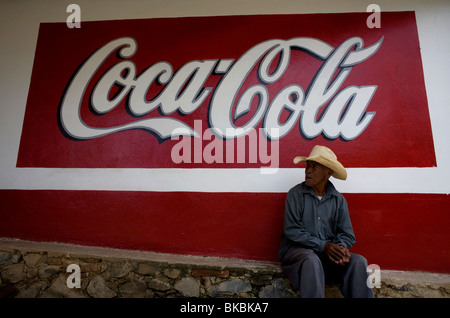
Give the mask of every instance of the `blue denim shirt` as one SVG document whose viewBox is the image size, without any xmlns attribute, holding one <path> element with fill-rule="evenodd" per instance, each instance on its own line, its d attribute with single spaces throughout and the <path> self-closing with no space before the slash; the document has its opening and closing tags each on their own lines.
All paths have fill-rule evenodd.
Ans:
<svg viewBox="0 0 450 318">
<path fill-rule="evenodd" d="M 324 196 L 320 200 L 316 195 L 313 189 L 304 182 L 297 185 L 288 192 L 285 204 L 284 229 L 279 252 L 280 259 L 282 259 L 286 251 L 293 245 L 312 249 L 317 252 L 322 252 L 327 241 L 332 242 L 350 249 L 355 242 L 356 242 L 349 214 L 347 203 L 343 195 L 337 191 L 332 183 L 329 180 L 327 186 Z"/>
</svg>

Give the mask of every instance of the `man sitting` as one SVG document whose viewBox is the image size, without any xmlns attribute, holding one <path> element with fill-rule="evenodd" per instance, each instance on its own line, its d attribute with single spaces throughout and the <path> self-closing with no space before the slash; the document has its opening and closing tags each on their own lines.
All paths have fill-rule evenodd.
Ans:
<svg viewBox="0 0 450 318">
<path fill-rule="evenodd" d="M 325 276 L 342 284 L 341 292 L 345 297 L 364 298 L 373 298 L 373 292 L 367 285 L 367 261 L 363 256 L 348 252 L 356 240 L 354 234 L 346 201 L 342 194 L 338 192 L 329 180 L 331 176 L 344 181 L 347 177 L 347 172 L 335 155 L 329 148 L 322 146 L 315 146 L 308 157 L 295 157 L 294 163 L 306 162 L 305 181 L 293 187 L 288 193 L 285 205 L 284 228 L 279 253 L 283 271 L 294 287 L 300 291 L 300 297 L 309 298 L 317 298 L 324 297 L 325 291 Z"/>
</svg>

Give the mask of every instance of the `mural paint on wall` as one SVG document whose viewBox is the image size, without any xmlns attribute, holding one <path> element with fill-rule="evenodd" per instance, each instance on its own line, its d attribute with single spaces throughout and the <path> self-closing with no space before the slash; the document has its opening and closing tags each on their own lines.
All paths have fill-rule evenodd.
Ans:
<svg viewBox="0 0 450 318">
<path fill-rule="evenodd" d="M 84 22 L 81 29 L 68 29 L 65 23 L 41 23 L 17 163 L 18 167 L 76 168 L 226 168 L 293 167 L 292 158 L 300 152 L 308 152 L 315 143 L 331 147 L 347 167 L 433 167 L 436 163 L 414 12 L 384 12 L 382 28 L 369 29 L 366 24 L 366 13 L 175 18 Z M 417 156 L 418 148 L 423 155 Z"/>
</svg>

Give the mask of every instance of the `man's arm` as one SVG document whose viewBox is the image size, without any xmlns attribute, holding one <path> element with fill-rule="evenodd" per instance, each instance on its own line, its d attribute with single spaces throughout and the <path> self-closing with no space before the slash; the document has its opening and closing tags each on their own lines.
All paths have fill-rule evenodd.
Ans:
<svg viewBox="0 0 450 318">
<path fill-rule="evenodd" d="M 334 238 L 333 243 L 337 244 L 337 245 L 345 247 L 346 249 L 350 249 L 356 241 L 350 217 L 347 202 L 343 196 L 341 201 L 338 207 L 338 215 L 335 240 Z"/>
<path fill-rule="evenodd" d="M 336 232 L 336 236 L 332 242 L 327 242 L 324 249 L 324 253 L 335 263 L 339 265 L 344 265 L 348 263 L 350 259 L 350 254 L 349 250 L 353 245 L 356 241 L 350 219 L 347 202 L 343 196 L 342 196 L 338 206 L 338 216 Z"/>
</svg>

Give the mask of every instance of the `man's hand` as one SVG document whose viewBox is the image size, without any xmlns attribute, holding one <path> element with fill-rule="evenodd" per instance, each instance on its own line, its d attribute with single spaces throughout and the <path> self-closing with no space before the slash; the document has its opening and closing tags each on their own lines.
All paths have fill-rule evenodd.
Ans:
<svg viewBox="0 0 450 318">
<path fill-rule="evenodd" d="M 330 260 L 334 262 L 335 264 L 345 266 L 348 262 L 349 264 L 350 257 L 350 253 L 348 249 L 342 246 L 339 246 L 331 242 L 327 242 L 325 245 L 324 249 L 324 253 L 328 256 Z"/>
</svg>

